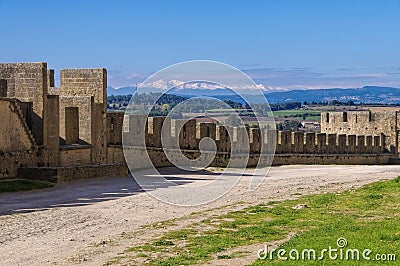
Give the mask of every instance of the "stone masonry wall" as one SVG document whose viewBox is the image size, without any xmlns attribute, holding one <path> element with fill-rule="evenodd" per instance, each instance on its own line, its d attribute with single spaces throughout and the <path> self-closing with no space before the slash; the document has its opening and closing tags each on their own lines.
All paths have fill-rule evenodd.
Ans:
<svg viewBox="0 0 400 266">
<path fill-rule="evenodd" d="M 106 91 L 107 83 L 107 74 L 106 69 L 65 69 L 61 70 L 60 75 L 61 95 L 73 97 L 74 96 L 94 96 L 94 103 L 103 103 L 106 107 L 107 99 Z"/>
<path fill-rule="evenodd" d="M 377 154 L 385 152 L 385 140 L 386 138 L 384 134 L 372 135 L 357 135 L 314 133 L 310 133 L 283 131 L 277 131 L 276 135 L 271 130 L 261 129 L 237 128 L 228 128 L 224 134 L 216 134 L 216 132 L 224 132 L 223 126 L 210 123 L 198 123 L 194 120 L 189 120 L 181 129 L 179 133 L 173 131 L 180 127 L 175 125 L 181 120 L 175 120 L 169 121 L 162 117 L 153 117 L 148 119 L 146 137 L 146 147 L 162 148 L 161 141 L 161 128 L 165 122 L 170 127 L 166 130 L 171 134 L 166 136 L 172 138 L 179 137 L 179 145 L 181 149 L 194 150 L 198 149 L 200 140 L 205 137 L 209 137 L 215 141 L 218 151 L 230 152 L 232 148 L 240 152 L 259 154 L 262 142 L 269 152 L 274 150 L 268 147 L 268 143 L 276 143 L 276 153 L 280 154 Z M 129 128 L 134 129 L 132 136 L 139 136 L 135 130 L 135 125 L 140 123 L 141 117 L 133 115 L 129 117 Z M 244 139 L 249 139 L 250 150 L 248 151 L 243 147 Z M 234 136 L 232 145 L 227 146 L 226 143 L 230 133 Z"/>
<path fill-rule="evenodd" d="M 165 147 L 161 146 L 161 136 L 160 131 L 164 124 L 167 128 L 165 136 L 175 140 L 180 145 L 171 147 L 179 150 L 189 158 L 196 158 L 201 154 L 198 150 L 200 140 L 205 137 L 214 138 L 218 152 L 211 166 L 226 166 L 230 158 L 231 149 L 235 149 L 239 154 L 237 160 L 243 160 L 246 156 L 239 157 L 241 153 L 245 154 L 250 153 L 248 166 L 256 166 L 260 159 L 260 152 L 263 141 L 267 158 L 261 158 L 261 161 L 270 161 L 267 156 L 272 156 L 275 143 L 276 153 L 273 161 L 273 165 L 288 164 L 381 164 L 388 163 L 391 155 L 385 148 L 385 135 L 355 135 L 278 131 L 275 135 L 274 131 L 255 128 L 227 128 L 211 123 L 198 123 L 194 120 L 188 121 L 184 126 L 180 120 L 167 120 L 163 117 L 155 117 L 147 119 L 147 125 L 143 126 L 146 122 L 146 118 L 142 116 L 131 115 L 123 117 L 127 123 L 123 133 L 125 143 L 128 144 L 125 155 L 135 168 L 144 168 L 152 165 L 159 167 L 171 165 L 164 152 Z M 124 153 L 121 146 L 113 146 L 112 151 L 113 158 L 124 158 Z M 250 150 L 243 148 L 242 144 L 246 134 L 248 134 Z M 145 138 L 147 150 L 133 147 L 140 146 L 139 138 Z M 137 132 L 141 128 L 146 128 L 145 132 Z M 233 135 L 233 143 L 229 139 L 229 135 Z"/>
<path fill-rule="evenodd" d="M 75 147 L 63 147 L 60 152 L 60 166 L 70 166 L 87 165 L 91 164 L 91 150 L 90 146 L 83 147 L 77 146 Z"/>
<path fill-rule="evenodd" d="M 93 97 L 86 96 L 84 97 L 75 97 L 63 96 L 59 95 L 59 122 L 60 130 L 59 134 L 62 139 L 66 141 L 66 128 L 65 111 L 67 107 L 78 107 L 79 132 L 79 144 L 90 144 L 92 141 L 91 128 L 92 120 L 91 122 L 92 111 Z"/>
<path fill-rule="evenodd" d="M 384 112 L 354 111 L 348 112 L 326 112 L 321 114 L 321 132 L 329 134 L 333 133 L 355 135 L 355 134 L 366 135 L 378 135 L 382 133 L 386 136 L 384 143 L 387 149 L 388 149 L 396 156 L 398 156 L 400 150 L 399 140 L 400 118 L 400 111 Z"/>
<path fill-rule="evenodd" d="M 24 150 L 26 151 L 20 150 L 22 151 L 0 152 L 0 179 L 6 179 L 16 177 L 17 175 L 18 168 L 23 167 L 36 167 L 40 160 L 40 153 L 35 150 Z"/>
<path fill-rule="evenodd" d="M 33 104 L 34 117 L 32 119 L 32 132 L 38 144 L 43 144 L 43 120 L 42 122 L 43 114 L 43 107 L 45 103 L 47 94 L 48 83 L 47 63 L 39 62 L 41 63 L 0 63 L 0 79 L 5 79 L 7 82 L 7 97 L 11 98 L 15 98 L 23 102 L 32 102 Z"/>
<path fill-rule="evenodd" d="M 92 149 L 91 156 L 91 163 L 98 164 L 104 163 L 107 159 L 107 131 L 106 108 L 107 98 L 106 94 L 107 80 L 107 74 L 106 69 L 63 69 L 60 73 L 60 88 L 56 88 L 50 87 L 49 93 L 55 95 L 59 95 L 60 102 L 59 105 L 59 114 L 60 136 L 63 142 L 65 139 L 66 126 L 65 113 L 66 107 L 78 107 L 79 132 L 79 144 L 84 145 L 91 145 Z M 49 70 L 48 75 L 49 83 L 54 83 L 54 72 Z"/>
<path fill-rule="evenodd" d="M 44 113 L 43 126 L 44 130 L 43 134 L 44 138 L 44 143 L 43 143 L 46 148 L 47 152 L 46 153 L 47 159 L 45 159 L 46 163 L 45 164 L 49 166 L 55 166 L 59 165 L 59 157 L 60 153 L 59 149 L 60 143 L 60 139 L 59 134 L 60 130 L 59 121 L 59 95 L 47 95 L 47 103 L 45 106 Z"/>
<path fill-rule="evenodd" d="M 111 145 L 122 145 L 122 133 L 123 125 L 124 113 L 120 112 L 117 112 L 113 113 L 107 113 L 107 136 L 108 144 Z"/>
<path fill-rule="evenodd" d="M 0 97 L 7 97 L 7 80 L 3 79 L 0 79 Z"/>
<path fill-rule="evenodd" d="M 389 163 L 390 153 L 368 154 L 292 154 L 288 153 L 280 154 L 276 154 L 273 156 L 264 156 L 262 157 L 258 154 L 251 154 L 248 156 L 236 156 L 235 158 L 231 158 L 228 153 L 222 152 L 218 152 L 211 163 L 210 167 L 227 167 L 227 166 L 231 159 L 240 161 L 247 160 L 247 166 L 250 167 L 261 166 L 270 164 L 272 159 L 272 165 L 310 164 L 319 164 L 323 165 L 330 164 L 356 165 L 367 164 L 385 164 Z M 148 147 L 147 150 L 137 149 L 130 147 L 126 147 L 125 153 L 121 146 L 118 147 L 112 147 L 112 157 L 120 161 L 125 161 L 125 156 L 130 163 L 131 170 L 155 167 L 168 167 L 173 165 L 166 156 L 164 149 Z M 197 158 L 200 154 L 200 152 L 196 150 L 180 150 L 187 158 Z M 168 155 L 174 157 L 174 153 Z"/>
<path fill-rule="evenodd" d="M 398 155 L 399 151 L 399 131 L 400 119 L 399 112 L 372 114 L 368 112 L 328 114 L 322 115 L 322 134 L 278 131 L 255 128 L 225 128 L 216 123 L 198 123 L 194 120 L 172 120 L 162 117 L 126 116 L 120 113 L 107 113 L 106 106 L 107 69 L 65 69 L 60 71 L 60 88 L 55 88 L 54 70 L 47 69 L 47 63 L 38 63 L 0 63 L 0 153 L 0 178 L 15 177 L 19 168 L 26 169 L 20 173 L 46 175 L 52 178 L 56 176 L 58 180 L 71 180 L 79 176 L 85 178 L 92 176 L 108 176 L 126 172 L 125 156 L 121 145 L 123 140 L 133 147 L 140 145 L 141 138 L 145 141 L 143 149 L 137 149 L 128 154 L 136 167 L 141 168 L 152 162 L 156 166 L 167 166 L 171 164 L 166 157 L 161 140 L 161 134 L 172 144 L 171 149 L 183 150 L 185 156 L 192 159 L 200 156 L 201 141 L 207 138 L 214 139 L 218 153 L 211 165 L 222 166 L 229 162 L 231 149 L 239 154 L 234 159 L 240 161 L 243 154 L 251 154 L 247 165 L 254 166 L 260 161 L 267 161 L 277 149 L 273 164 L 306 163 L 386 163 L 391 154 L 385 148 Z M 263 147 L 267 152 L 267 158 L 259 158 Z M 71 137 L 66 141 L 66 131 L 71 132 Z M 150 154 L 147 160 L 145 154 Z"/>
<path fill-rule="evenodd" d="M 90 107 L 92 108 L 91 113 L 91 140 L 92 152 L 91 159 L 93 164 L 102 164 L 106 162 L 107 158 L 107 133 L 106 126 L 107 128 L 106 112 L 102 103 L 95 103 Z"/>
<path fill-rule="evenodd" d="M 5 152 L 28 150 L 34 148 L 35 144 L 28 127 L 23 117 L 18 105 L 12 101 L 7 99 L 0 99 L 0 151 Z"/>
<path fill-rule="evenodd" d="M 46 181 L 51 182 L 60 183 L 69 182 L 81 179 L 100 178 L 120 177 L 124 177 L 128 175 L 128 170 L 125 164 L 105 164 L 103 165 L 89 165 L 81 166 L 59 167 L 55 168 L 49 167 L 40 167 L 34 168 L 26 167 L 22 167 L 18 169 L 18 176 L 23 177 L 29 179 Z"/>
</svg>

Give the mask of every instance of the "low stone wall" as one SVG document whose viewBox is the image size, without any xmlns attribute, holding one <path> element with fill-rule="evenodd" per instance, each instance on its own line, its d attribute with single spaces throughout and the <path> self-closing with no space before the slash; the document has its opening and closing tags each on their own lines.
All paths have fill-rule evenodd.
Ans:
<svg viewBox="0 0 400 266">
<path fill-rule="evenodd" d="M 378 154 L 275 154 L 273 157 L 272 165 L 308 164 L 317 164 L 326 165 L 330 164 L 353 165 L 360 165 L 364 164 L 368 165 L 379 164 L 386 164 L 390 163 L 391 153 L 382 152 Z M 124 152 L 128 159 L 131 163 L 131 170 L 152 167 L 162 167 L 173 166 L 165 154 L 163 149 L 157 148 L 147 148 L 147 151 L 133 147 Z M 245 155 L 241 157 L 240 155 L 236 156 L 233 160 L 237 162 L 231 165 L 243 165 L 243 161 L 248 158 L 247 165 L 249 167 L 256 167 L 260 160 L 260 154 L 250 154 L 249 156 Z M 225 167 L 228 165 L 230 158 L 230 154 L 226 152 L 218 152 L 210 165 L 214 167 Z M 182 150 L 182 153 L 188 158 L 198 158 L 202 154 L 198 151 L 188 150 Z M 273 156 L 262 156 L 261 161 L 262 164 L 270 164 Z M 124 155 L 122 147 L 118 150 L 115 146 L 113 152 L 122 156 Z M 177 154 L 170 156 L 175 159 L 179 156 L 177 151 Z"/>
<path fill-rule="evenodd" d="M 121 145 L 114 145 L 116 146 L 111 146 L 107 147 L 107 162 L 108 164 L 125 163 L 125 159 L 122 147 Z"/>
<path fill-rule="evenodd" d="M 128 167 L 124 164 L 107 164 L 103 165 L 88 165 L 72 167 L 23 167 L 18 169 L 18 177 L 20 178 L 45 181 L 57 183 L 69 182 L 81 179 L 99 178 L 120 177 L 128 176 Z"/>
<path fill-rule="evenodd" d="M 79 179 L 102 178 L 117 177 L 124 177 L 128 176 L 128 169 L 125 164 L 107 164 L 103 165 L 91 165 L 83 167 L 64 167 L 58 168 L 58 175 L 57 182 L 68 182 L 73 181 Z"/>
<path fill-rule="evenodd" d="M 0 163 L 8 162 L 10 165 L 4 165 L 2 169 L 7 169 L 8 173 L 0 175 L 4 178 L 9 177 L 15 177 L 53 182 L 68 182 L 80 179 L 116 177 L 128 176 L 128 168 L 124 161 L 124 152 L 121 145 L 107 148 L 110 156 L 110 164 L 98 165 L 86 165 L 62 167 L 37 167 L 37 155 L 27 152 L 0 155 L 0 157 L 8 157 L 3 160 Z M 345 164 L 349 165 L 356 164 L 388 164 L 390 161 L 391 153 L 382 153 L 380 154 L 276 154 L 273 158 L 272 165 L 307 164 Z M 146 150 L 142 149 L 133 149 L 125 153 L 128 159 L 133 162 L 131 166 L 131 170 L 152 167 L 164 167 L 173 166 L 161 148 L 149 148 Z M 230 154 L 225 152 L 219 152 L 209 166 L 220 167 L 226 167 L 230 160 Z M 251 154 L 248 158 L 247 167 L 255 167 L 259 162 L 260 158 L 259 154 Z M 201 155 L 199 151 L 187 150 L 183 150 L 183 154 L 189 158 L 196 158 Z M 238 156 L 232 160 L 238 162 L 238 165 L 243 166 L 244 159 L 248 156 Z M 271 156 L 265 156 L 261 158 L 262 164 L 270 162 L 272 158 Z M 12 158 L 16 164 L 10 163 Z M 176 158 L 177 154 L 172 156 Z M 235 167 L 236 163 L 231 166 Z M 14 159 L 19 158 L 19 160 Z"/>
<path fill-rule="evenodd" d="M 91 163 L 91 146 L 89 145 L 79 145 L 75 146 L 69 145 L 71 146 L 61 146 L 60 149 L 60 166 L 70 166 L 87 165 Z"/>
<path fill-rule="evenodd" d="M 17 176 L 17 169 L 20 167 L 34 167 L 38 165 L 40 155 L 40 151 L 34 150 L 25 150 L 27 151 L 22 151 L 4 152 L 0 151 L 0 179 L 12 178 Z"/>
<path fill-rule="evenodd" d="M 313 164 L 328 165 L 332 164 L 341 165 L 371 165 L 388 164 L 391 156 L 393 156 L 389 153 L 382 154 L 336 154 L 338 155 L 330 154 L 276 154 L 273 161 L 273 165 L 279 165 L 302 164 Z"/>
<path fill-rule="evenodd" d="M 45 167 L 20 167 L 22 168 L 18 168 L 18 178 L 34 180 L 51 182 L 56 183 L 57 183 L 58 170 L 57 168 Z"/>
</svg>

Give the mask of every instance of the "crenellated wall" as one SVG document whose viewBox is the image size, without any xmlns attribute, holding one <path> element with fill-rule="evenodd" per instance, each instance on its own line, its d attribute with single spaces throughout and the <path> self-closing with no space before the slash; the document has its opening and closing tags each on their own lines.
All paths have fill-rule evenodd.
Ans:
<svg viewBox="0 0 400 266">
<path fill-rule="evenodd" d="M 394 157 L 399 157 L 400 147 L 399 130 L 400 132 L 400 111 L 381 112 L 359 111 L 349 111 L 347 112 L 327 112 L 321 113 L 321 132 L 329 134 L 333 133 L 353 135 L 357 134 L 364 135 L 380 135 L 382 132 L 385 136 L 384 143 L 387 149 L 392 153 Z"/>
<path fill-rule="evenodd" d="M 107 72 L 105 68 L 99 69 L 62 69 L 60 72 L 60 88 L 49 87 L 49 95 L 59 96 L 59 134 L 62 145 L 90 145 L 91 149 L 90 163 L 97 164 L 101 164 L 107 162 L 107 136 L 113 136 L 110 133 L 111 125 L 107 126 L 107 117 L 106 108 L 107 98 L 106 94 L 107 80 Z M 54 86 L 54 70 L 48 70 L 47 75 L 48 83 Z M 61 160 L 60 165 L 65 165 Z"/>
<path fill-rule="evenodd" d="M 116 135 L 121 135 L 122 129 L 122 121 L 118 121 L 118 117 L 107 125 L 107 96 L 106 92 L 107 84 L 107 72 L 105 68 L 95 69 L 63 69 L 60 73 L 60 88 L 55 88 L 54 70 L 47 68 L 47 63 L 38 63 L 0 63 L 0 94 L 1 100 L 0 109 L 2 109 L 0 119 L 3 125 L 0 140 L 0 153 L 5 161 L 1 166 L 0 176 L 7 177 L 16 177 L 18 167 L 38 168 L 45 167 L 61 167 L 99 165 L 107 163 L 108 159 L 108 137 L 116 146 L 122 142 L 114 142 Z M 108 129 L 115 123 L 115 130 L 112 134 Z M 115 162 L 120 164 L 125 162 Z"/>
<path fill-rule="evenodd" d="M 129 115 L 124 118 L 127 124 L 124 132 L 125 140 L 129 140 L 128 146 L 140 146 L 140 139 L 144 138 L 150 158 L 155 166 L 171 166 L 162 149 L 169 148 L 176 149 L 178 146 L 167 147 L 161 144 L 161 127 L 165 132 L 162 137 L 170 139 L 169 143 L 177 143 L 179 147 L 188 158 L 196 158 L 200 155 L 199 148 L 200 141 L 205 137 L 214 139 L 218 152 L 212 166 L 222 166 L 226 165 L 233 148 L 234 154 L 250 154 L 249 166 L 256 165 L 260 157 L 261 148 L 266 149 L 262 156 L 272 155 L 275 149 L 274 164 L 306 163 L 317 164 L 357 164 L 388 163 L 391 154 L 385 149 L 385 134 L 374 135 L 355 135 L 277 131 L 255 128 L 241 127 L 227 127 L 214 123 L 196 123 L 196 120 L 171 120 L 164 117 L 153 117 L 148 119 L 144 116 Z M 146 165 L 146 161 L 139 161 L 138 166 Z M 141 155 L 136 153 L 136 157 L 142 157 L 144 151 L 140 150 Z M 118 150 L 114 146 L 113 155 L 117 154 Z M 121 138 L 113 142 L 123 142 Z M 141 133 L 141 128 L 146 130 Z M 135 157 L 133 152 L 131 158 Z"/>
<path fill-rule="evenodd" d="M 163 117 L 151 117 L 147 119 L 147 129 L 145 133 L 146 147 L 162 148 L 161 139 L 161 129 L 163 126 L 167 133 L 162 136 L 169 138 L 176 139 L 178 135 L 180 148 L 186 150 L 195 150 L 199 149 L 200 140 L 206 137 L 213 139 L 217 146 L 217 150 L 221 152 L 229 152 L 233 149 L 238 152 L 248 152 L 259 155 L 262 145 L 267 146 L 267 143 L 276 143 L 276 154 L 297 154 L 377 154 L 385 152 L 385 141 L 386 137 L 383 133 L 375 136 L 316 133 L 309 133 L 285 131 L 277 131 L 276 134 L 269 130 L 257 128 L 238 127 L 226 128 L 215 123 L 197 123 L 194 119 L 190 120 L 185 123 L 184 120 L 170 120 Z M 132 129 L 133 134 L 132 138 L 140 138 L 144 132 L 136 132 L 141 129 L 134 127 L 145 122 L 143 117 L 133 115 L 126 118 L 129 123 L 129 127 L 126 133 L 128 136 Z M 113 135 L 113 144 L 122 142 L 121 136 Z M 249 144 L 246 148 L 246 140 Z M 231 139 L 234 140 L 230 146 Z M 136 145 L 134 141 L 131 145 Z"/>
<path fill-rule="evenodd" d="M 35 178 L 35 172 L 44 178 L 57 176 L 56 180 L 68 180 L 81 177 L 113 175 L 113 169 L 121 174 L 126 172 L 125 154 L 134 162 L 134 168 L 142 168 L 152 164 L 159 167 L 172 165 L 166 154 L 166 149 L 182 152 L 187 158 L 196 159 L 202 157 L 201 149 L 206 150 L 215 147 L 217 153 L 210 166 L 225 166 L 232 158 L 239 162 L 248 157 L 247 165 L 252 166 L 270 161 L 274 155 L 274 164 L 310 163 L 317 164 L 356 164 L 387 163 L 390 157 L 399 153 L 399 133 L 400 117 L 399 112 L 383 113 L 357 112 L 322 114 L 322 134 L 310 133 L 279 131 L 245 127 L 224 127 L 216 121 L 199 123 L 195 120 L 173 120 L 163 117 L 150 117 L 117 113 L 107 113 L 106 104 L 107 71 L 103 68 L 95 69 L 65 69 L 60 71 L 60 88 L 55 88 L 54 70 L 47 68 L 47 63 L 0 63 L 0 150 L 0 178 L 16 177 L 19 169 L 24 169 L 19 172 Z M 124 154 L 122 142 L 133 150 Z M 179 153 L 170 155 L 178 160 L 182 159 Z"/>
</svg>

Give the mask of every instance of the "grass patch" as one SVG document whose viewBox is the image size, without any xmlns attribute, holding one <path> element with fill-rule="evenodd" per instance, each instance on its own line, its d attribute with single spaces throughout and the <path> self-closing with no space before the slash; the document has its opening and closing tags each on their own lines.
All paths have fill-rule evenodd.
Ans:
<svg viewBox="0 0 400 266">
<path fill-rule="evenodd" d="M 400 217 L 399 213 L 400 205 L 400 177 L 393 180 L 379 182 L 367 185 L 357 190 L 351 190 L 338 194 L 331 193 L 325 194 L 304 196 L 297 199 L 278 202 L 271 202 L 246 208 L 240 211 L 231 212 L 226 214 L 205 219 L 199 224 L 193 224 L 186 228 L 169 232 L 160 238 L 146 244 L 125 249 L 125 254 L 135 252 L 137 257 L 147 255 L 147 264 L 152 265 L 178 265 L 201 264 L 214 258 L 221 259 L 235 258 L 234 254 L 229 252 L 233 248 L 260 243 L 260 249 L 267 243 L 277 240 L 285 239 L 289 233 L 295 233 L 295 237 L 284 243 L 279 247 L 288 251 L 294 248 L 300 250 L 313 248 L 316 252 L 330 247 L 337 248 L 337 239 L 343 237 L 348 241 L 348 248 L 363 250 L 367 248 L 373 250 L 372 257 L 377 253 L 386 254 L 395 254 L 400 258 L 399 252 L 400 248 Z M 262 265 L 266 263 L 274 265 L 301 265 L 305 263 L 313 265 L 329 265 L 333 262 L 329 260 L 319 261 L 303 261 L 257 260 L 257 254 L 254 255 L 253 265 Z M 356 262 L 363 265 L 374 264 L 374 261 L 350 261 L 342 260 L 333 263 L 348 265 L 352 265 Z M 394 266 L 393 262 L 386 262 L 380 261 L 380 265 L 390 264 Z M 303 204 L 306 208 L 294 208 Z M 207 230 L 201 230 L 202 226 L 206 225 Z"/>
<path fill-rule="evenodd" d="M 32 190 L 39 189 L 49 188 L 54 186 L 54 184 L 46 182 L 22 179 L 12 179 L 8 180 L 1 180 L 0 183 L 0 193 L 13 192 Z"/>
<path fill-rule="evenodd" d="M 296 110 L 287 110 L 273 111 L 274 116 L 280 117 L 285 116 L 303 115 L 304 114 L 314 115 L 315 116 L 320 115 L 321 111 L 313 110 L 305 110 L 300 109 Z"/>
</svg>

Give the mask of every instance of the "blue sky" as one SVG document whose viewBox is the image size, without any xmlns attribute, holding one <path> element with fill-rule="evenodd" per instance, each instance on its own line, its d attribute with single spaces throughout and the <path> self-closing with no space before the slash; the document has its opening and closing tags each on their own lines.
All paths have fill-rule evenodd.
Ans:
<svg viewBox="0 0 400 266">
<path fill-rule="evenodd" d="M 0 0 L 0 20 L 1 24 L 0 61 L 8 62 L 25 61 L 44 61 L 57 71 L 62 68 L 104 67 L 108 69 L 110 86 L 120 86 L 134 84 L 141 81 L 150 74 L 169 65 L 183 61 L 198 59 L 208 59 L 224 62 L 245 71 L 258 82 L 269 86 L 287 88 L 310 87 L 359 87 L 365 85 L 400 86 L 400 0 L 335 1 L 331 0 L 317 1 L 310 0 L 296 1 L 281 0 L 249 1 L 175 1 L 99 1 L 44 1 Z"/>
</svg>

